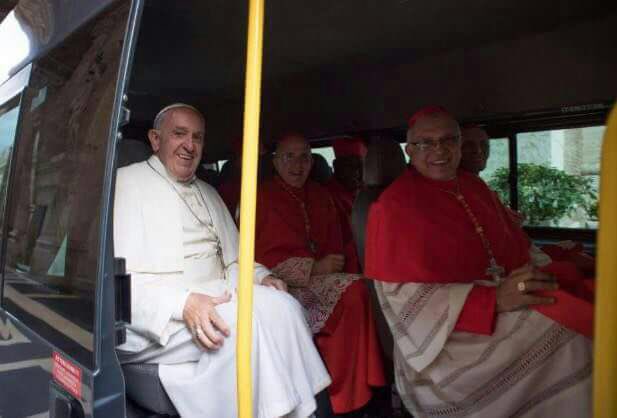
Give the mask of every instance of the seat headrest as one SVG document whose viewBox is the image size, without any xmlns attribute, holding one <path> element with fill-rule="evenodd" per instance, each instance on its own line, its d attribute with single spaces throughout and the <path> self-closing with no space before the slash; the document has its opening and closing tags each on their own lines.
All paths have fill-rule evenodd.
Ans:
<svg viewBox="0 0 617 418">
<path fill-rule="evenodd" d="M 321 184 L 325 184 L 329 180 L 332 175 L 332 169 L 329 165 L 326 159 L 321 155 L 316 153 L 312 153 L 313 163 L 309 177 L 314 181 Z"/>
<path fill-rule="evenodd" d="M 391 139 L 383 138 L 372 142 L 368 147 L 368 151 L 364 161 L 364 166 L 363 177 L 365 186 L 375 186 L 386 187 L 405 171 L 406 165 L 405 157 L 399 142 Z"/>
<path fill-rule="evenodd" d="M 118 143 L 118 168 L 123 167 L 135 163 L 147 160 L 153 153 L 151 146 L 147 142 L 134 139 L 124 139 Z"/>
<path fill-rule="evenodd" d="M 222 166 L 218 179 L 219 184 L 223 184 L 229 182 L 239 182 L 241 177 L 242 162 L 240 158 L 237 157 L 227 161 Z M 271 178 L 274 174 L 273 157 L 271 153 L 265 153 L 267 154 L 260 155 L 258 161 L 258 181 L 262 181 Z"/>
<path fill-rule="evenodd" d="M 237 163 L 235 159 L 230 159 L 225 162 L 222 166 L 220 171 L 218 180 L 220 184 L 222 184 L 228 181 L 231 181 L 238 178 L 240 174 L 240 170 L 237 166 Z M 240 164 L 242 162 L 237 162 Z"/>
</svg>

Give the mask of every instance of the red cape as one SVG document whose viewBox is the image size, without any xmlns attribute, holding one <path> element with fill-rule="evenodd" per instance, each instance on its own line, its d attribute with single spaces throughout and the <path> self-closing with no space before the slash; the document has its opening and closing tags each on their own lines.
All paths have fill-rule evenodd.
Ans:
<svg viewBox="0 0 617 418">
<path fill-rule="evenodd" d="M 412 168 L 402 175 L 385 191 L 371 208 L 367 228 L 365 271 L 367 277 L 389 282 L 443 283 L 468 283 L 480 279 L 491 279 L 486 274 L 488 257 L 473 223 L 463 207 L 452 194 L 456 189 L 456 180 L 446 181 L 437 181 L 426 178 Z M 507 210 L 480 178 L 460 170 L 458 176 L 460 191 L 483 228 L 498 264 L 505 268 L 506 274 L 529 262 L 529 242 L 524 232 L 509 216 Z M 593 306 L 589 303 L 560 290 L 551 293 L 558 301 L 553 305 L 535 306 L 534 308 L 557 321 L 585 335 L 591 335 Z M 480 296 L 471 294 L 468 301 L 487 300 L 486 295 Z"/>
</svg>

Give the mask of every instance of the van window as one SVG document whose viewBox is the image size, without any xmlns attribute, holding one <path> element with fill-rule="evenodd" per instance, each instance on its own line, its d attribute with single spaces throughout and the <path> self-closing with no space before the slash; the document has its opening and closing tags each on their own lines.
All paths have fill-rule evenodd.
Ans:
<svg viewBox="0 0 617 418">
<path fill-rule="evenodd" d="M 508 186 L 504 187 L 494 186 L 493 182 L 499 184 L 502 178 L 507 180 L 510 174 L 509 165 L 510 167 L 509 154 L 509 140 L 506 136 L 505 138 L 490 138 L 489 145 L 490 152 L 485 169 L 480 172 L 480 177 L 491 187 L 498 189 L 500 192 L 500 196 L 504 202 L 508 202 L 510 190 Z"/>
<path fill-rule="evenodd" d="M 333 167 L 333 162 L 335 158 L 334 152 L 332 146 L 328 146 L 326 147 L 313 148 L 311 153 L 318 154 L 324 157 L 330 167 Z"/>
<path fill-rule="evenodd" d="M 221 172 L 223 167 L 228 160 L 218 160 L 216 164 L 216 168 L 219 173 Z"/>
<path fill-rule="evenodd" d="M 518 133 L 516 137 L 517 157 L 517 183 L 519 210 L 525 217 L 525 226 L 597 229 L 597 212 L 602 138 L 606 127 L 600 126 L 562 129 Z M 491 183 L 505 201 L 509 201 L 507 194 L 509 188 L 507 171 L 498 172 L 492 176 Z"/>
<path fill-rule="evenodd" d="M 19 112 L 19 99 L 17 98 L 11 100 L 4 105 L 0 107 L 0 225 L 4 225 L 4 216 L 6 195 L 10 170 L 10 162 L 12 157 Z"/>
<path fill-rule="evenodd" d="M 93 366 L 93 349 L 94 305 L 100 242 L 100 212 L 108 141 L 120 59 L 128 14 L 128 3 L 108 11 L 72 35 L 62 44 L 33 64 L 30 83 L 23 97 L 17 151 L 13 159 L 14 169 L 7 220 L 9 232 L 4 270 L 4 289 L 3 308 L 13 313 L 32 330 L 42 336 L 86 367 Z"/>
<path fill-rule="evenodd" d="M 403 142 L 401 143 L 400 144 L 401 148 L 405 158 L 406 163 L 408 163 L 410 162 L 410 158 L 406 151 L 407 142 Z"/>
</svg>

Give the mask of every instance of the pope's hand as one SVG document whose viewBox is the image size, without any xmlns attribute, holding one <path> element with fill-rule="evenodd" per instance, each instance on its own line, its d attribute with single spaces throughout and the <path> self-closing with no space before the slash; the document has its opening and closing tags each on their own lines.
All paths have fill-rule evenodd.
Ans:
<svg viewBox="0 0 617 418">
<path fill-rule="evenodd" d="M 223 296 L 214 297 L 197 293 L 190 293 L 186 301 L 183 312 L 183 319 L 187 327 L 192 334 L 195 341 L 205 349 L 216 350 L 222 346 L 225 337 L 230 335 L 229 327 L 219 315 L 216 310 L 217 305 L 229 302 L 232 295 L 226 292 Z"/>
<path fill-rule="evenodd" d="M 554 298 L 536 295 L 532 292 L 543 290 L 555 290 L 559 287 L 555 280 L 551 275 L 539 271 L 530 265 L 526 265 L 518 269 L 513 270 L 507 278 L 501 283 L 497 289 L 497 312 L 504 312 L 513 311 L 524 308 L 530 305 L 543 304 L 550 304 L 554 303 Z"/>
<path fill-rule="evenodd" d="M 326 274 L 330 274 L 342 272 L 344 265 L 345 261 L 345 257 L 340 254 L 329 254 L 314 263 L 311 275 L 314 276 Z"/>
<path fill-rule="evenodd" d="M 287 284 L 283 281 L 271 275 L 268 276 L 262 279 L 261 284 L 261 285 L 274 288 L 281 291 L 287 291 Z"/>
</svg>

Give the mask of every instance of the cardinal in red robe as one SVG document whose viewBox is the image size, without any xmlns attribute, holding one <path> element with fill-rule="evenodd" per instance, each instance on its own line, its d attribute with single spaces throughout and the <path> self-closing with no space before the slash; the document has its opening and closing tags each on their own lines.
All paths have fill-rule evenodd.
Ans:
<svg viewBox="0 0 617 418">
<path fill-rule="evenodd" d="M 592 306 L 587 295 L 576 294 L 576 286 L 550 273 L 565 274 L 560 270 L 544 270 L 532 259 L 529 240 L 495 195 L 478 176 L 458 169 L 461 153 L 461 133 L 457 121 L 441 107 L 427 107 L 410 118 L 406 150 L 413 166 L 384 192 L 370 210 L 366 241 L 365 275 L 378 281 L 375 285 L 387 320 L 395 336 L 395 368 L 397 387 L 406 406 L 415 416 L 537 416 L 584 417 L 590 414 Z"/>
<path fill-rule="evenodd" d="M 308 322 L 315 336 L 316 344 L 334 381 L 328 390 L 334 412 L 338 414 L 354 411 L 364 406 L 372 398 L 372 388 L 385 385 L 381 355 L 367 287 L 357 269 L 346 266 L 341 224 L 331 195 L 325 188 L 308 179 L 312 161 L 310 146 L 301 134 L 289 134 L 279 141 L 273 161 L 277 175 L 262 184 L 258 192 L 256 239 L 256 260 L 272 269 L 274 273 L 288 284 L 290 293 L 306 308 Z"/>
</svg>

